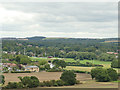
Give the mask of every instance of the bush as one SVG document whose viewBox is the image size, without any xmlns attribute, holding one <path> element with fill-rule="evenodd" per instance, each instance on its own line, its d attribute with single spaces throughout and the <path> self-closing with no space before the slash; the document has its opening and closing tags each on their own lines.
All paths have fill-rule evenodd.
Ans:
<svg viewBox="0 0 120 90">
<path fill-rule="evenodd" d="M 97 74 L 95 78 L 98 82 L 106 82 L 110 81 L 110 78 L 108 74 L 104 71 L 102 72 Z"/>
<path fill-rule="evenodd" d="M 23 84 L 20 82 L 17 83 L 17 88 L 24 88 Z"/>
<path fill-rule="evenodd" d="M 51 81 L 44 81 L 39 83 L 40 88 L 41 87 L 48 86 L 46 87 L 57 86 L 55 87 L 60 86 L 64 86 L 69 84 L 67 83 L 66 83 L 62 80 L 55 80 L 57 81 L 53 80 L 49 80 Z M 76 81 L 76 83 L 77 83 L 77 82 Z"/>
<path fill-rule="evenodd" d="M 58 86 L 64 86 L 65 84 L 66 83 L 61 80 L 57 80 L 56 82 Z"/>
<path fill-rule="evenodd" d="M 50 87 L 52 86 L 52 82 L 48 81 L 43 81 L 44 85 Z"/>
<path fill-rule="evenodd" d="M 50 80 L 52 86 L 59 86 L 57 85 L 55 80 Z"/>
<path fill-rule="evenodd" d="M 20 82 L 16 83 L 18 82 L 9 82 L 7 86 L 4 87 L 8 89 L 9 89 L 22 88 L 23 88 L 23 84 Z"/>
<path fill-rule="evenodd" d="M 66 85 L 74 85 L 76 82 L 76 77 L 75 79 L 76 75 L 76 73 L 75 75 L 73 71 L 64 71 L 61 76 L 60 79 L 64 81 Z"/>
<path fill-rule="evenodd" d="M 15 82 L 9 82 L 7 86 L 5 87 L 8 88 L 6 89 L 17 88 L 17 83 Z"/>
<path fill-rule="evenodd" d="M 111 67 L 114 68 L 120 68 L 120 61 L 118 60 L 113 60 L 111 64 Z"/>
<path fill-rule="evenodd" d="M 26 76 L 25 77 L 21 78 L 23 77 L 18 77 L 21 81 L 24 86 L 27 87 L 31 88 L 39 86 L 39 79 L 37 77 L 33 76 L 30 77 Z"/>
<path fill-rule="evenodd" d="M 64 60 L 60 60 L 56 59 L 55 60 L 54 59 L 52 63 L 56 65 L 57 67 L 61 67 L 62 69 L 66 67 L 67 64 L 66 63 Z"/>
<path fill-rule="evenodd" d="M 111 68 L 107 69 L 101 68 L 95 68 L 91 70 L 91 74 L 92 80 L 94 78 L 97 80 L 95 81 L 103 82 L 114 81 L 118 79 L 118 75 L 116 71 L 115 70 Z"/>
<path fill-rule="evenodd" d="M 104 69 L 100 68 L 97 67 L 97 68 L 92 69 L 91 71 L 91 75 L 92 79 L 94 79 L 98 73 L 102 71 Z"/>
<path fill-rule="evenodd" d="M 44 87 L 45 86 L 43 82 L 40 82 L 39 85 L 40 87 Z"/>
<path fill-rule="evenodd" d="M 0 75 L 0 80 L 1 78 L 0 83 L 0 84 L 4 84 L 5 83 L 5 79 L 4 75 Z"/>
<path fill-rule="evenodd" d="M 39 79 L 37 77 L 33 76 L 31 76 L 32 83 L 32 87 L 35 87 L 39 86 Z"/>
<path fill-rule="evenodd" d="M 114 68 L 111 68 L 107 69 L 108 74 L 110 77 L 111 81 L 116 81 L 118 79 L 118 75 L 116 71 L 117 70 L 112 69 Z"/>
<path fill-rule="evenodd" d="M 48 64 L 46 64 L 45 67 L 45 69 L 49 70 L 50 69 L 50 65 Z"/>
</svg>

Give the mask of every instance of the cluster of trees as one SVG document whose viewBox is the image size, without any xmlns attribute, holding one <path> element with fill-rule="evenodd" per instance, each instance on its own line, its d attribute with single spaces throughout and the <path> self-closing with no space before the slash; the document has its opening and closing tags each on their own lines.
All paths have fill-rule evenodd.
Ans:
<svg viewBox="0 0 120 90">
<path fill-rule="evenodd" d="M 80 82 L 77 80 L 76 79 L 76 73 L 75 75 L 73 71 L 64 71 L 61 76 L 60 79 L 61 80 L 55 80 L 57 81 L 53 80 L 40 82 L 40 86 L 44 87 L 42 86 L 49 86 L 47 87 L 54 86 L 65 86 L 77 84 Z"/>
<path fill-rule="evenodd" d="M 116 81 L 118 79 L 118 75 L 116 71 L 117 70 L 115 70 L 112 68 L 104 69 L 106 68 L 98 68 L 98 67 L 91 70 L 91 75 L 92 79 L 96 78 L 94 79 L 99 82 L 103 82 Z"/>
<path fill-rule="evenodd" d="M 5 54 L 3 54 L 2 57 L 2 59 L 8 59 L 10 61 L 4 60 L 2 60 L 3 63 L 7 62 L 9 62 L 7 63 L 12 62 L 16 64 L 21 64 L 26 65 L 30 63 L 31 63 L 31 62 L 30 58 L 26 55 L 19 54 L 19 55 Z"/>
<path fill-rule="evenodd" d="M 97 55 L 95 53 L 91 52 L 80 52 L 72 51 L 66 54 L 66 58 L 72 58 L 82 60 L 86 59 L 90 60 L 97 59 Z"/>
<path fill-rule="evenodd" d="M 117 48 L 118 47 L 116 43 L 100 43 L 105 41 L 105 39 L 71 39 L 73 38 L 66 39 L 62 38 L 64 39 L 57 38 L 59 39 L 54 38 L 56 39 L 46 39 L 48 38 L 40 39 L 42 38 L 38 39 L 37 37 L 37 40 L 35 40 L 31 39 L 27 41 L 13 40 L 3 40 L 2 45 L 3 43 L 2 47 L 3 51 L 12 52 L 10 51 L 15 51 L 17 55 L 18 54 L 24 54 L 24 47 L 25 49 L 25 54 L 29 56 L 32 56 L 34 54 L 36 56 L 44 56 L 42 57 L 48 56 L 63 57 L 67 57 L 65 56 L 69 57 L 68 53 L 72 51 L 81 52 L 92 52 L 97 55 L 101 55 L 99 54 L 104 53 L 111 51 L 116 52 Z M 29 45 L 33 45 L 31 47 L 27 46 Z M 69 56 L 72 57 L 74 58 L 74 56 Z M 81 58 L 82 60 L 82 57 Z"/>
<path fill-rule="evenodd" d="M 111 67 L 114 68 L 120 68 L 120 62 L 117 58 L 116 60 L 113 60 L 111 64 Z"/>
<path fill-rule="evenodd" d="M 103 65 L 96 64 L 90 63 L 92 62 L 87 62 L 84 64 L 83 64 L 78 61 L 74 62 L 66 62 L 67 66 L 78 66 L 89 67 L 93 67 L 91 66 L 98 67 L 103 67 Z"/>
<path fill-rule="evenodd" d="M 55 65 L 56 69 L 57 68 L 61 67 L 62 69 L 66 67 L 66 65 L 67 65 L 65 61 L 56 59 L 55 61 L 54 59 L 52 63 Z"/>
<path fill-rule="evenodd" d="M 50 66 L 46 60 L 42 60 L 38 61 L 37 67 L 38 66 L 39 66 L 39 70 L 49 70 L 50 68 Z M 36 64 L 35 63 L 35 65 L 36 65 Z"/>
<path fill-rule="evenodd" d="M 9 82 L 8 85 L 7 84 L 4 88 L 8 89 L 21 88 L 34 88 L 40 86 L 41 87 L 45 86 L 49 87 L 52 86 L 61 86 L 72 85 L 80 83 L 78 82 L 80 81 L 76 80 L 76 74 L 72 71 L 66 71 L 64 72 L 63 72 L 60 78 L 60 80 L 55 80 L 57 81 L 53 80 L 40 82 L 38 78 L 34 76 L 29 76 L 31 77 L 27 76 L 23 77 L 18 77 L 20 80 L 20 82 Z"/>
<path fill-rule="evenodd" d="M 39 85 L 39 79 L 38 78 L 34 76 L 29 76 L 31 77 L 27 76 L 24 76 L 26 77 L 21 78 L 23 77 L 17 77 L 19 78 L 21 82 L 9 82 L 7 86 L 3 87 L 7 89 L 20 88 L 32 88 L 40 86 Z"/>
<path fill-rule="evenodd" d="M 102 53 L 99 57 L 98 59 L 101 61 L 112 61 L 116 59 L 115 55 L 112 54 Z"/>
</svg>

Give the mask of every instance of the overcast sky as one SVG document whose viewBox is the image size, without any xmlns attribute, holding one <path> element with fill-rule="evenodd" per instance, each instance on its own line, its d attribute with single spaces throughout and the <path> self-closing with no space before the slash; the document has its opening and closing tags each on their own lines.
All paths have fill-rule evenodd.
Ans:
<svg viewBox="0 0 120 90">
<path fill-rule="evenodd" d="M 61 2 L 44 2 L 46 3 L 40 2 L 31 3 L 25 2 L 20 2 L 18 3 L 1 3 L 0 6 L 0 29 L 3 31 L 0 31 L 2 37 L 28 37 L 37 36 L 56 37 L 63 37 L 82 38 L 111 38 L 118 37 L 118 33 L 117 16 L 118 18 L 117 1 L 116 3 L 110 2 L 112 3 L 102 2 L 88 2 L 90 3 L 84 2 L 74 2 L 76 3 L 70 2 L 72 3 L 65 2 L 59 3 Z"/>
</svg>

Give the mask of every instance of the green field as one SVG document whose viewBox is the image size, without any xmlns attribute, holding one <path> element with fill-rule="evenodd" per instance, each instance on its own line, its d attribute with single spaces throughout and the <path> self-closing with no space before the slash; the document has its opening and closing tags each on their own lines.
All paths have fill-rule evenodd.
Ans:
<svg viewBox="0 0 120 90">
<path fill-rule="evenodd" d="M 48 58 L 43 58 L 35 57 L 31 57 L 29 58 L 33 61 L 45 60 L 48 60 Z"/>
<path fill-rule="evenodd" d="M 80 63 L 85 64 L 86 62 L 90 62 L 94 64 L 98 64 L 102 65 L 107 68 L 110 68 L 111 62 L 106 61 L 108 62 L 96 60 L 75 60 L 71 58 L 56 58 L 58 57 L 54 58 L 46 58 L 48 57 L 44 58 L 34 57 L 30 57 L 31 60 L 34 61 L 47 60 L 45 61 L 50 60 L 51 60 L 51 61 L 55 59 L 60 59 L 65 61 L 66 62 L 73 62 L 80 61 Z"/>
<path fill-rule="evenodd" d="M 85 64 L 86 62 L 90 62 L 94 64 L 98 64 L 102 65 L 107 68 L 111 67 L 111 62 L 106 61 L 108 62 L 96 60 L 83 60 L 79 62 Z"/>
<path fill-rule="evenodd" d="M 86 62 L 90 62 L 94 64 L 98 64 L 102 65 L 107 68 L 109 68 L 111 64 L 111 62 L 106 61 L 108 62 L 96 60 L 80 60 L 79 59 L 80 63 L 85 64 Z M 64 58 L 65 62 L 76 62 L 76 60 L 69 58 Z M 77 59 L 77 61 L 78 61 L 78 60 Z"/>
</svg>

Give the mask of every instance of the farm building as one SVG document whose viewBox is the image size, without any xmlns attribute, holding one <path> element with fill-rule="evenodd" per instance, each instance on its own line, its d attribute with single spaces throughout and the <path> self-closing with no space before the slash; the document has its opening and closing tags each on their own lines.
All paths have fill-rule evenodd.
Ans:
<svg viewBox="0 0 120 90">
<path fill-rule="evenodd" d="M 35 72 L 39 72 L 39 67 L 37 66 L 26 66 L 25 69 L 25 71 L 30 71 Z"/>
</svg>

